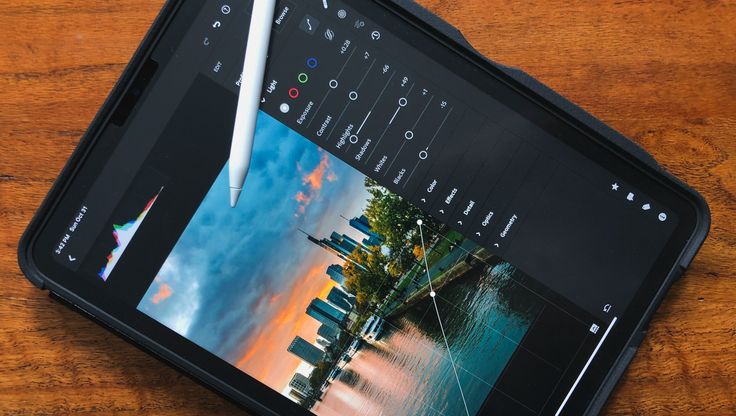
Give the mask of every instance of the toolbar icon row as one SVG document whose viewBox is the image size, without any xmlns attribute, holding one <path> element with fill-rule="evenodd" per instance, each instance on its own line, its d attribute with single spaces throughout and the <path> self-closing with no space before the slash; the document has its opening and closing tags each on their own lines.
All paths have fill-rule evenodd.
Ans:
<svg viewBox="0 0 736 416">
<path fill-rule="evenodd" d="M 628 192 L 626 195 L 626 200 L 629 202 L 636 202 L 638 196 L 633 192 Z M 619 192 L 621 190 L 621 186 L 618 182 L 614 182 L 611 186 L 611 190 L 615 193 Z M 646 202 L 641 206 L 641 210 L 646 212 L 652 210 L 652 205 L 650 202 Z M 668 219 L 667 213 L 661 212 L 658 216 L 659 221 L 664 222 Z"/>
</svg>

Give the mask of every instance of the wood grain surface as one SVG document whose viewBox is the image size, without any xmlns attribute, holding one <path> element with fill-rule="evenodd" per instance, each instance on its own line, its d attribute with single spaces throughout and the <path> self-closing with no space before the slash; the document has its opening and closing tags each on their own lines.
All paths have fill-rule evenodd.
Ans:
<svg viewBox="0 0 736 416">
<path fill-rule="evenodd" d="M 684 278 L 676 284 L 657 314 L 640 351 L 608 405 L 606 415 L 692 414 L 736 415 L 736 143 L 736 3 L 729 1 L 553 1 L 423 0 L 423 4 L 462 29 L 477 49 L 500 62 L 522 68 L 644 146 L 668 169 L 703 193 L 713 210 L 713 226 L 709 239 Z M 50 299 L 27 282 L 16 265 L 17 240 L 160 8 L 163 0 L 0 0 L 0 259 L 0 415 L 100 414 L 161 415 L 231 415 L 239 412 L 234 406 Z"/>
</svg>

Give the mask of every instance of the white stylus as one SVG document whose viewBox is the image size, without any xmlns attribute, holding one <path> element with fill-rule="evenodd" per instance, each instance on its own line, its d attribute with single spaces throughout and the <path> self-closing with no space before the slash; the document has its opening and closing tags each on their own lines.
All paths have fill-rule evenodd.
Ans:
<svg viewBox="0 0 736 416">
<path fill-rule="evenodd" d="M 255 129 L 260 107 L 270 40 L 275 11 L 276 0 L 254 0 L 246 53 L 243 66 L 243 73 L 238 102 L 233 134 L 229 164 L 230 204 L 234 208 L 237 204 L 250 168 L 255 135 Z"/>
</svg>

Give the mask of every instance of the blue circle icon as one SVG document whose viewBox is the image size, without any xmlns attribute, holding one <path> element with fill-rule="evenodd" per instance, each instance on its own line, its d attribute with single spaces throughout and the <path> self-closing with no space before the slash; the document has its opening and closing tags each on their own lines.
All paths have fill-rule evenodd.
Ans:
<svg viewBox="0 0 736 416">
<path fill-rule="evenodd" d="M 318 61 L 316 58 L 312 57 L 307 60 L 307 66 L 311 69 L 316 69 L 318 65 Z"/>
</svg>

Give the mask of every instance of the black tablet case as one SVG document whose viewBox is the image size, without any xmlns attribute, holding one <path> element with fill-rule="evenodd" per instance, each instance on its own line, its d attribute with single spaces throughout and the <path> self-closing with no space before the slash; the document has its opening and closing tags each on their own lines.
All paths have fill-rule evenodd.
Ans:
<svg viewBox="0 0 736 416">
<path fill-rule="evenodd" d="M 646 333 L 650 320 L 672 283 L 679 278 L 692 261 L 707 235 L 710 225 L 710 215 L 708 207 L 701 195 L 664 170 L 652 156 L 637 144 L 624 136 L 521 70 L 496 63 L 482 55 L 468 42 L 459 30 L 412 0 L 390 0 L 394 3 L 454 41 L 461 46 L 503 72 L 550 103 L 566 112 L 602 136 L 616 146 L 667 177 L 679 185 L 693 196 L 693 200 L 697 202 L 701 216 L 699 229 L 688 248 L 683 254 L 678 267 L 672 271 L 665 284 L 641 321 L 638 329 L 630 341 L 627 349 L 620 355 L 616 365 L 612 367 L 606 379 L 587 409 L 586 415 L 598 414 L 634 356 Z"/>
<path fill-rule="evenodd" d="M 680 258 L 680 262 L 673 268 L 629 341 L 586 410 L 585 415 L 598 414 L 634 356 L 646 333 L 650 320 L 671 286 L 689 266 L 707 236 L 710 226 L 710 210 L 700 194 L 663 169 L 651 155 L 635 143 L 521 70 L 496 63 L 476 51 L 458 29 L 412 0 L 375 0 L 379 3 L 391 3 L 438 32 L 462 49 L 501 71 L 526 88 L 596 132 L 614 146 L 663 175 L 691 197 L 699 211 L 698 228 Z M 38 215 L 50 210 L 63 192 L 68 180 L 82 161 L 97 133 L 104 123 L 107 109 L 120 99 L 124 89 L 135 76 L 147 52 L 159 37 L 171 12 L 175 9 L 180 0 L 168 0 L 119 81 L 96 117 L 21 239 L 19 247 L 19 264 L 24 273 L 33 284 L 42 289 L 51 289 L 44 278 L 31 263 L 30 242 L 44 220 Z M 179 357 L 167 356 L 142 337 L 124 333 L 122 327 L 111 317 L 95 316 L 85 313 L 89 317 L 171 365 L 191 375 L 204 384 L 229 398 L 236 396 L 231 389 L 224 388 L 223 383 L 199 369 L 194 368 Z M 86 311 L 85 305 L 69 300 L 57 293 L 52 292 L 54 298 L 72 306 L 77 310 Z"/>
</svg>

